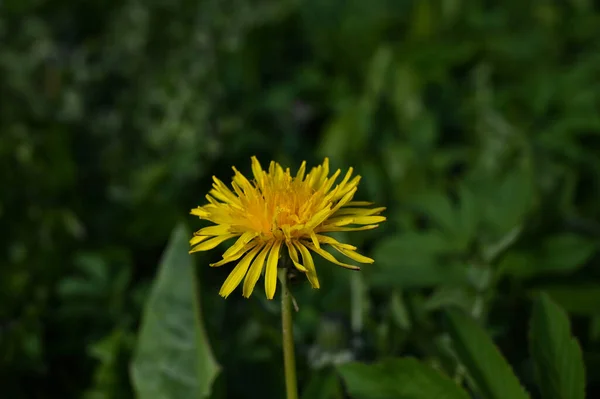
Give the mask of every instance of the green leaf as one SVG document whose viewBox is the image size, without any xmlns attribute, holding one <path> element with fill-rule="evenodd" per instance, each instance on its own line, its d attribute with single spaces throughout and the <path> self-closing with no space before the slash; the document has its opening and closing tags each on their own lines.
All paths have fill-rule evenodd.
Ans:
<svg viewBox="0 0 600 399">
<path fill-rule="evenodd" d="M 597 245 L 595 241 L 589 239 L 582 236 L 571 233 L 567 233 L 551 237 L 544 241 L 543 247 L 544 259 L 543 269 L 550 271 L 562 271 L 569 272 L 574 270 L 583 265 L 597 249 Z"/>
<path fill-rule="evenodd" d="M 89 399 L 111 397 L 117 396 L 115 392 L 119 384 L 120 371 L 119 356 L 121 350 L 128 337 L 129 333 L 120 328 L 116 328 L 110 333 L 104 337 L 88 346 L 89 355 L 98 361 L 95 369 L 92 386 L 83 394 L 83 399 Z"/>
<path fill-rule="evenodd" d="M 482 252 L 482 256 L 484 260 L 488 263 L 492 262 L 502 253 L 508 248 L 517 240 L 520 235 L 522 231 L 522 226 L 518 225 L 509 231 L 501 237 L 496 241 L 483 244 Z"/>
<path fill-rule="evenodd" d="M 569 320 L 566 313 L 545 294 L 541 294 L 534 303 L 529 336 L 530 350 L 533 358 L 539 388 L 544 399 L 585 399 L 585 371 L 580 346 L 571 334 Z"/>
<path fill-rule="evenodd" d="M 451 307 L 457 307 L 464 310 L 472 309 L 475 301 L 475 295 L 464 288 L 451 286 L 443 286 L 436 289 L 426 300 L 424 306 L 426 310 L 431 311 Z"/>
<path fill-rule="evenodd" d="M 469 399 L 467 393 L 448 378 L 425 364 L 412 358 L 386 359 L 374 364 L 366 364 L 355 362 L 338 366 L 338 370 L 342 377 L 352 398 L 361 399 Z"/>
<path fill-rule="evenodd" d="M 220 370 L 214 358 L 200 318 L 199 299 L 197 293 L 197 285 L 192 258 L 188 253 L 188 235 L 185 228 L 180 225 L 174 231 L 161 261 L 157 275 L 145 306 L 136 350 L 131 367 L 133 385 L 139 399 L 153 399 L 158 398 L 171 399 L 204 398 L 210 395 L 213 382 Z"/>
<path fill-rule="evenodd" d="M 600 315 L 600 309 L 598 305 L 600 302 L 600 286 L 593 284 L 587 284 L 583 285 L 560 286 L 556 285 L 544 285 L 534 291 L 534 295 L 543 291 L 568 312 L 586 316 L 593 315 Z"/>
<path fill-rule="evenodd" d="M 374 250 L 373 256 L 377 261 L 377 268 L 373 269 L 371 280 L 373 284 L 380 286 L 394 286 L 399 288 L 435 286 L 441 284 L 458 284 L 467 280 L 465 267 L 461 264 L 446 261 L 442 263 L 438 258 L 441 256 L 452 252 L 444 236 L 438 233 L 431 232 L 429 233 L 407 233 L 385 239 L 380 242 Z"/>
<path fill-rule="evenodd" d="M 597 249 L 597 245 L 594 241 L 582 236 L 570 233 L 563 234 L 552 236 L 543 241 L 539 247 L 527 251 L 517 250 L 508 252 L 499 264 L 499 270 L 503 273 L 509 274 L 517 277 L 524 278 L 544 273 L 565 273 L 572 272 L 583 266 Z"/>
<path fill-rule="evenodd" d="M 490 186 L 486 186 L 486 199 L 483 203 L 482 211 L 482 215 L 485 225 L 491 236 L 487 239 L 492 242 L 496 242 L 500 241 L 512 231 L 523 223 L 526 216 L 533 206 L 533 190 L 534 184 L 532 184 L 531 174 L 526 168 L 520 167 L 515 169 L 501 180 L 496 182 L 489 182 Z"/>
<path fill-rule="evenodd" d="M 434 191 L 416 196 L 415 201 L 415 206 L 426 214 L 428 218 L 429 218 L 446 233 L 453 234 L 457 231 L 457 213 L 455 208 L 448 197 L 443 193 Z"/>
<path fill-rule="evenodd" d="M 449 332 L 453 341 L 454 347 L 459 360 L 466 368 L 470 376 L 475 389 L 486 399 L 524 399 L 530 398 L 514 374 L 510 366 L 506 361 L 487 333 L 473 319 L 462 312 L 455 310 L 448 311 Z"/>
</svg>

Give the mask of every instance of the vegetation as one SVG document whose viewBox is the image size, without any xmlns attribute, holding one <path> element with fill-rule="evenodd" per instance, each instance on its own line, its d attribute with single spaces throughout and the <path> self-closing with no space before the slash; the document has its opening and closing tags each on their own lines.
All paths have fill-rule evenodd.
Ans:
<svg viewBox="0 0 600 399">
<path fill-rule="evenodd" d="M 291 286 L 300 309 L 294 316 L 299 385 L 302 399 L 473 398 L 583 399 L 600 393 L 600 114 L 600 11 L 590 0 L 485 2 L 481 0 L 358 1 L 314 0 L 92 1 L 88 2 L 4 0 L 0 5 L 0 216 L 2 223 L 0 251 L 0 385 L 5 398 L 157 398 L 160 391 L 168 398 L 282 398 L 284 390 L 278 302 L 257 294 L 246 300 L 237 290 L 226 301 L 217 294 L 231 267 L 209 268 L 222 251 L 187 255 L 189 233 L 202 227 L 188 210 L 202 204 L 214 175 L 228 182 L 232 164 L 247 175 L 252 154 L 265 163 L 273 159 L 295 170 L 304 158 L 312 166 L 329 156 L 333 169 L 352 166 L 363 177 L 357 197 L 386 207 L 387 220 L 378 229 L 340 237 L 376 261 L 354 274 L 326 262 L 316 263 L 322 288 L 314 291 L 307 282 Z"/>
</svg>

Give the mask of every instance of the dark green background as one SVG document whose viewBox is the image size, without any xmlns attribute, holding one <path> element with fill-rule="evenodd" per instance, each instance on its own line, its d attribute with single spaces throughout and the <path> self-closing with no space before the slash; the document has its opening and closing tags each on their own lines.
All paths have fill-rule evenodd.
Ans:
<svg viewBox="0 0 600 399">
<path fill-rule="evenodd" d="M 598 248 L 600 233 L 600 14 L 591 0 L 538 1 L 394 0 L 215 0 L 81 1 L 4 0 L 0 4 L 0 390 L 2 398 L 132 398 L 128 371 L 145 298 L 172 229 L 182 220 L 194 231 L 203 226 L 188 210 L 203 203 L 213 174 L 227 182 L 233 165 L 248 173 L 252 154 L 267 164 L 272 158 L 295 169 L 303 159 L 314 165 L 328 155 L 334 168 L 353 166 L 363 178 L 357 198 L 386 206 L 388 221 L 377 230 L 342 236 L 377 261 L 358 275 L 324 262 L 317 263 L 322 289 L 314 292 L 305 284 L 294 288 L 302 310 L 295 316 L 300 385 L 306 398 L 342 398 L 330 359 L 374 360 L 389 355 L 412 355 L 427 362 L 444 363 L 447 335 L 439 312 L 452 304 L 464 308 L 483 321 L 524 385 L 536 395 L 526 341 L 532 294 L 543 289 L 569 312 L 586 361 L 589 397 L 600 387 L 600 280 Z M 282 388 L 278 303 L 265 300 L 261 283 L 250 300 L 242 299 L 239 289 L 226 301 L 216 295 L 230 268 L 208 269 L 207 264 L 219 258 L 222 248 L 194 257 L 201 283 L 203 318 L 216 358 L 224 369 L 214 387 L 213 398 L 282 398 Z"/>
</svg>

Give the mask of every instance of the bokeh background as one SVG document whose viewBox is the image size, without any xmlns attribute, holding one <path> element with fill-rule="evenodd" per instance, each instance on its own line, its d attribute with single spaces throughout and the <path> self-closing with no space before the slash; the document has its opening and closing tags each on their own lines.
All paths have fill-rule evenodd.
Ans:
<svg viewBox="0 0 600 399">
<path fill-rule="evenodd" d="M 356 274 L 324 262 L 317 263 L 322 289 L 316 291 L 301 283 L 293 287 L 301 309 L 295 316 L 299 376 L 303 399 L 344 398 L 343 387 L 334 366 L 347 361 L 409 355 L 443 368 L 449 342 L 439 313 L 449 306 L 462 307 L 485 325 L 523 383 L 535 393 L 527 341 L 532 294 L 543 289 L 569 313 L 586 362 L 589 398 L 600 388 L 600 18 L 598 6 L 591 0 L 536 1 L 398 0 L 127 0 L 123 1 L 3 0 L 0 4 L 0 394 L 6 399 L 67 398 L 106 399 L 135 397 L 130 368 L 140 341 L 140 324 L 169 238 L 205 226 L 188 211 L 203 202 L 214 174 L 227 182 L 233 165 L 248 173 L 252 154 L 266 164 L 272 159 L 294 169 L 304 160 L 313 165 L 329 157 L 334 168 L 353 167 L 363 177 L 357 198 L 386 206 L 388 220 L 379 229 L 342 236 L 377 261 Z M 266 301 L 260 287 L 249 301 L 237 291 L 225 301 L 217 293 L 231 267 L 209 268 L 222 251 L 178 257 L 194 263 L 205 340 L 218 367 L 210 398 L 283 398 L 279 309 L 277 301 Z M 190 369 L 177 357 L 165 360 L 168 370 L 185 382 Z M 163 312 L 177 314 L 177 302 Z"/>
</svg>

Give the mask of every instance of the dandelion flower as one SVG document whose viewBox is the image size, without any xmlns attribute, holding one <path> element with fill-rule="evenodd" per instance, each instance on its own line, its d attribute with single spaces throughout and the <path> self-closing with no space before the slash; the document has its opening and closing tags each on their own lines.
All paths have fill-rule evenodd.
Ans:
<svg viewBox="0 0 600 399">
<path fill-rule="evenodd" d="M 306 174 L 306 162 L 302 163 L 295 176 L 291 176 L 289 168 L 284 170 L 278 163 L 271 162 L 268 171 L 263 170 L 256 157 L 252 157 L 251 162 L 254 179 L 250 181 L 234 167 L 231 189 L 215 177 L 212 189 L 206 197 L 208 204 L 192 209 L 190 213 L 215 224 L 198 230 L 190 241 L 190 253 L 209 250 L 230 239 L 238 238 L 222 255 L 222 260 L 210 265 L 214 267 L 238 261 L 221 288 L 220 295 L 226 298 L 243 281 L 243 297 L 250 297 L 264 269 L 266 297 L 271 300 L 274 296 L 277 283 L 277 266 L 280 255 L 285 249 L 295 268 L 304 273 L 313 288 L 320 288 L 311 251 L 333 263 L 350 269 L 359 270 L 359 267 L 342 262 L 324 249 L 326 245 L 358 263 L 374 263 L 372 259 L 356 252 L 356 247 L 340 242 L 326 234 L 331 232 L 375 229 L 386 217 L 378 215 L 386 208 L 369 208 L 370 202 L 352 201 L 361 176 L 352 177 L 353 169 L 349 169 L 341 181 L 336 184 L 340 170 L 329 176 L 329 162 L 327 157 L 323 163 Z"/>
</svg>

